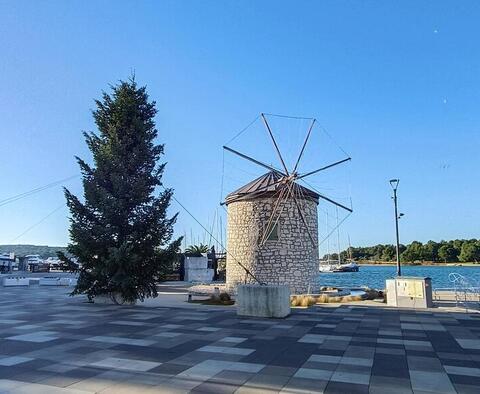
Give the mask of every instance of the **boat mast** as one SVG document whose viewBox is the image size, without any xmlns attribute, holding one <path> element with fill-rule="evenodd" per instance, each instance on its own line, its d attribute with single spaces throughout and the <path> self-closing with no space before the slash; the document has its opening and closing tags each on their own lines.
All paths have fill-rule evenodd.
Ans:
<svg viewBox="0 0 480 394">
<path fill-rule="evenodd" d="M 328 237 L 327 240 L 327 263 L 330 264 L 330 237 Z M 326 226 L 328 232 L 328 214 L 328 212 L 327 211 L 326 216 Z"/>
<path fill-rule="evenodd" d="M 337 238 L 338 256 L 338 264 L 341 265 L 340 248 L 340 235 L 339 228 L 338 213 L 338 209 L 336 206 L 336 218 L 337 234 Z"/>
<path fill-rule="evenodd" d="M 348 245 L 349 243 L 348 253 L 350 262 L 354 261 L 353 260 L 352 255 L 351 244 L 349 234 L 348 235 Z"/>
</svg>

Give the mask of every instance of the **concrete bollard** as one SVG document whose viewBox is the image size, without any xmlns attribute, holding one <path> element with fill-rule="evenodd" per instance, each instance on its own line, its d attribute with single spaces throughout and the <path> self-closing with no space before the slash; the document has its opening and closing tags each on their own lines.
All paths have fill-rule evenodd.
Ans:
<svg viewBox="0 0 480 394">
<path fill-rule="evenodd" d="M 284 318 L 290 314 L 290 288 L 286 285 L 239 285 L 237 289 L 236 306 L 237 304 L 237 315 L 245 316 L 277 318 Z"/>
</svg>

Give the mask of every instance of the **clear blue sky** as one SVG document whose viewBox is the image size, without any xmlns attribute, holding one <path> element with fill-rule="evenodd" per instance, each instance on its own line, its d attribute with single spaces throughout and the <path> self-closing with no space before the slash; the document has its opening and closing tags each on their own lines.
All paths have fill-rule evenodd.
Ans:
<svg viewBox="0 0 480 394">
<path fill-rule="evenodd" d="M 355 246 L 394 241 L 389 178 L 400 177 L 400 207 L 406 215 L 401 224 L 401 241 L 480 237 L 479 231 L 480 61 L 480 4 L 476 1 L 293 1 L 289 2 L 269 1 L 109 1 L 95 2 L 73 1 L 0 1 L 0 105 L 1 177 L 0 200 L 79 172 L 73 155 L 90 158 L 80 131 L 94 129 L 91 114 L 93 101 L 108 84 L 129 76 L 134 69 L 139 83 L 147 84 L 151 97 L 158 102 L 159 141 L 166 143 L 166 184 L 176 189 L 176 196 L 205 223 L 218 205 L 222 166 L 222 145 L 260 112 L 316 116 L 354 160 L 350 167 L 354 213 L 343 226 Z M 16 237 L 65 201 L 59 186 L 0 208 L 0 245 L 9 242 L 60 245 L 68 243 L 67 208 L 60 209 L 20 238 Z M 181 209 L 177 233 L 199 230 Z M 66 185 L 77 193 L 82 193 L 78 178 Z"/>
</svg>

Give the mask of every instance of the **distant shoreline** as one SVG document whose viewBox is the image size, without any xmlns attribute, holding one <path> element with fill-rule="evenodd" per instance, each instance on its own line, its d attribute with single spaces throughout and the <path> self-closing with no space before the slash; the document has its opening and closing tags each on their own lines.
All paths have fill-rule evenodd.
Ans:
<svg viewBox="0 0 480 394">
<path fill-rule="evenodd" d="M 423 266 L 449 267 L 457 267 L 461 266 L 476 267 L 480 267 L 480 263 L 440 263 L 430 262 L 412 263 L 408 263 L 402 262 L 401 265 L 404 266 L 410 266 L 414 267 Z M 396 262 L 366 262 L 356 261 L 357 264 L 363 266 L 396 266 Z"/>
</svg>

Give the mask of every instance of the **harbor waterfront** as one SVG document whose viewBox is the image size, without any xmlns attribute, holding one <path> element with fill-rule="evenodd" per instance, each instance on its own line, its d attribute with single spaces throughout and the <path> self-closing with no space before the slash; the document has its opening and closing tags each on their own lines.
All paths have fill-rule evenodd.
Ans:
<svg viewBox="0 0 480 394">
<path fill-rule="evenodd" d="M 396 272 L 396 266 L 392 265 L 361 265 L 358 272 L 328 273 L 319 273 L 319 280 L 321 286 L 329 286 L 355 288 L 364 286 L 377 289 L 381 289 L 385 288 L 385 280 L 394 277 Z M 480 266 L 402 266 L 402 274 L 406 276 L 425 277 L 431 277 L 433 288 L 449 288 L 453 287 L 448 277 L 450 273 L 454 272 L 473 280 L 480 281 Z"/>
</svg>

